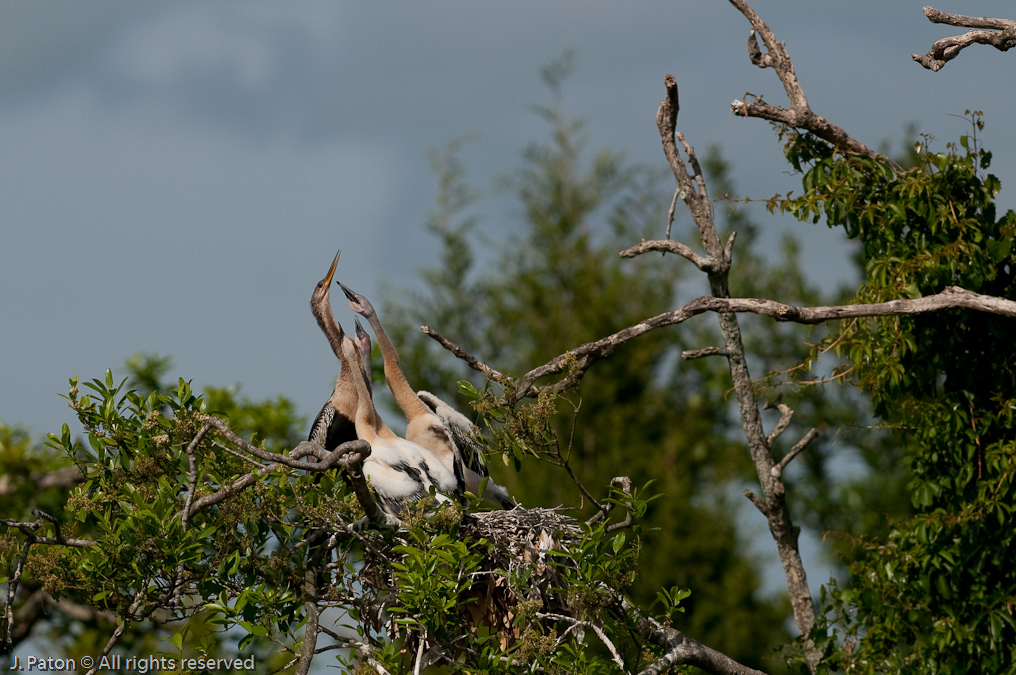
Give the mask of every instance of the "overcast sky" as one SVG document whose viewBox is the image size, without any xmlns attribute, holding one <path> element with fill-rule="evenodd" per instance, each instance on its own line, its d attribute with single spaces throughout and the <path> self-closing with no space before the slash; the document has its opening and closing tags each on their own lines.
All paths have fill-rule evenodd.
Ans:
<svg viewBox="0 0 1016 675">
<path fill-rule="evenodd" d="M 773 72 L 752 67 L 746 57 L 747 21 L 723 0 L 631 2 L 391 3 L 311 2 L 106 2 L 4 2 L 0 7 L 0 251 L 0 420 L 45 433 L 72 419 L 62 399 L 68 376 L 97 377 L 141 349 L 174 357 L 177 374 L 202 385 L 239 383 L 255 398 L 284 393 L 312 416 L 329 390 L 335 362 L 306 307 L 310 292 L 339 246 L 344 250 L 338 277 L 376 298 L 380 284 L 411 285 L 437 249 L 422 227 L 435 191 L 425 152 L 472 131 L 480 136 L 463 154 L 472 180 L 483 189 L 518 163 L 523 147 L 546 131 L 529 106 L 549 99 L 538 70 L 570 48 L 577 56 L 577 68 L 563 89 L 566 111 L 587 119 L 594 145 L 624 150 L 631 160 L 663 165 L 654 119 L 665 73 L 675 73 L 682 89 L 679 127 L 700 150 L 718 143 L 732 163 L 741 194 L 764 197 L 796 187 L 766 122 L 732 117 L 728 102 L 749 92 L 782 104 L 783 92 Z M 970 49 L 939 73 L 924 71 L 909 58 L 953 30 L 927 22 L 917 1 L 798 2 L 761 0 L 755 6 L 788 47 L 813 108 L 870 145 L 899 140 L 911 121 L 944 141 L 968 130 L 960 115 L 967 108 L 985 110 L 996 172 L 1004 183 L 1015 174 L 1012 126 L 1013 57 L 984 47 Z M 838 233 L 792 224 L 806 240 L 809 266 L 824 284 L 849 275 Z M 485 227 L 506 236 L 517 224 L 511 214 L 492 212 Z M 976 13 L 1005 16 L 1006 2 L 981 2 Z M 944 10 L 975 10 L 967 2 Z"/>
<path fill-rule="evenodd" d="M 796 187 L 767 123 L 731 116 L 729 102 L 749 92 L 783 104 L 783 91 L 774 73 L 750 66 L 746 54 L 747 21 L 723 0 L 616 3 L 583 1 L 498 3 L 166 2 L 4 2 L 0 30 L 0 290 L 0 420 L 45 433 L 72 419 L 62 399 L 68 376 L 97 377 L 139 350 L 173 356 L 177 374 L 202 385 L 239 383 L 256 399 L 282 393 L 312 416 L 329 392 L 335 361 L 307 309 L 309 294 L 339 246 L 345 251 L 337 277 L 376 298 L 381 284 L 412 285 L 437 249 L 422 227 L 436 187 L 425 153 L 469 132 L 479 136 L 463 153 L 472 181 L 489 192 L 498 176 L 518 165 L 523 147 L 547 131 L 530 106 L 549 100 L 538 70 L 571 49 L 578 66 L 563 88 L 566 111 L 587 120 L 594 145 L 623 150 L 631 160 L 663 166 L 654 119 L 665 73 L 675 73 L 682 89 L 679 127 L 696 147 L 722 146 L 742 195 L 764 197 Z M 787 45 L 812 107 L 869 145 L 900 140 L 909 122 L 945 141 L 969 130 L 959 115 L 969 108 L 986 112 L 988 143 L 1004 186 L 1016 172 L 1012 119 L 1013 57 L 984 47 L 970 49 L 938 74 L 923 70 L 909 58 L 955 30 L 927 22 L 917 1 L 799 2 L 768 0 L 755 7 Z M 850 276 L 839 232 L 788 222 L 805 241 L 808 269 L 824 285 Z M 504 237 L 518 225 L 511 213 L 492 211 L 484 225 Z M 1005 16 L 1007 2 L 983 2 L 977 13 Z"/>
<path fill-rule="evenodd" d="M 667 72 L 678 77 L 681 95 L 679 128 L 698 149 L 721 145 L 742 195 L 764 197 L 796 188 L 767 122 L 732 117 L 729 102 L 750 92 L 782 106 L 784 93 L 774 73 L 749 65 L 746 47 L 749 23 L 724 0 L 356 3 L 245 0 L 241 2 L 2 1 L 0 13 L 0 420 L 44 434 L 67 422 L 79 430 L 62 398 L 69 376 L 96 377 L 139 350 L 173 356 L 176 375 L 200 385 L 239 383 L 255 399 L 284 394 L 312 417 L 330 392 L 336 362 L 308 311 L 309 295 L 339 247 L 344 250 L 337 278 L 376 299 L 381 284 L 409 286 L 438 249 L 422 227 L 436 188 L 425 152 L 473 131 L 480 137 L 462 153 L 474 184 L 489 190 L 498 176 L 518 165 L 522 149 L 547 131 L 529 107 L 549 99 L 538 70 L 570 49 L 577 55 L 577 69 L 564 85 L 565 109 L 587 120 L 594 146 L 624 150 L 630 160 L 664 166 L 654 119 Z M 974 46 L 936 74 L 918 67 L 909 56 L 958 31 L 928 23 L 917 0 L 757 0 L 755 7 L 789 49 L 812 108 L 870 146 L 901 139 L 908 123 L 939 138 L 939 149 L 970 128 L 959 116 L 968 108 L 985 111 L 985 143 L 993 151 L 1005 209 L 1016 205 L 1010 183 L 1016 178 L 1013 96 L 1016 56 Z M 790 223 L 804 240 L 808 272 L 827 287 L 850 276 L 844 244 L 836 231 Z M 1012 17 L 1012 3 L 999 0 L 936 6 L 942 10 Z M 518 225 L 510 213 L 490 212 L 486 230 L 505 237 Z M 352 317 L 341 301 L 335 303 L 341 321 Z"/>
</svg>

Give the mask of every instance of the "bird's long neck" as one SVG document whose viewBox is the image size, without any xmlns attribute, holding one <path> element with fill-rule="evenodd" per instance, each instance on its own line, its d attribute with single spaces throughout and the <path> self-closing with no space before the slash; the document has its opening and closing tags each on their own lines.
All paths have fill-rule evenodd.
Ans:
<svg viewBox="0 0 1016 675">
<path fill-rule="evenodd" d="M 376 314 L 371 312 L 367 319 L 374 331 L 383 358 L 385 378 L 397 402 L 409 421 L 417 417 L 431 412 L 429 408 L 421 401 L 407 380 L 401 368 L 399 357 L 395 346 L 387 335 Z"/>
<path fill-rule="evenodd" d="M 320 328 L 325 335 L 336 357 L 344 364 L 345 358 L 342 353 L 342 332 L 334 318 L 328 295 L 326 293 L 320 302 L 312 302 L 311 306 L 312 312 Z"/>
<path fill-rule="evenodd" d="M 376 413 L 370 393 L 367 389 L 365 381 L 361 375 L 353 378 L 357 401 L 354 421 L 358 437 L 372 444 L 376 442 L 377 436 L 376 427 L 377 423 Z M 354 367 L 356 372 L 360 372 L 359 355 L 351 340 L 347 339 L 343 340 L 342 352 L 346 358 L 350 372 Z"/>
<path fill-rule="evenodd" d="M 332 404 L 338 413 L 353 421 L 357 405 L 357 397 L 354 374 L 355 370 L 350 365 L 347 358 L 342 349 L 342 345 L 344 336 L 340 326 L 335 320 L 327 292 L 320 301 L 311 303 L 312 312 L 320 328 L 325 335 L 333 352 L 340 362 L 340 369 L 331 399 Z"/>
</svg>

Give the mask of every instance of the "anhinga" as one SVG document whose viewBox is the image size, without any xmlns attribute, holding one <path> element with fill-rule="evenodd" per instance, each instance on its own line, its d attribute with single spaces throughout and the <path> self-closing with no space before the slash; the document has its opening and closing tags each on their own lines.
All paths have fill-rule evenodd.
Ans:
<svg viewBox="0 0 1016 675">
<path fill-rule="evenodd" d="M 457 487 L 455 477 L 427 450 L 401 438 L 385 438 L 378 434 L 376 412 L 365 377 L 354 377 L 357 399 L 354 421 L 357 436 L 371 445 L 371 455 L 363 462 L 364 471 L 386 512 L 398 516 L 408 503 L 429 496 L 431 485 L 440 491 L 453 493 Z M 342 351 L 346 361 L 362 372 L 359 349 L 352 339 L 346 338 L 342 342 Z M 439 493 L 436 498 L 440 501 L 447 501 L 447 497 Z"/>
<path fill-rule="evenodd" d="M 333 351 L 340 361 L 340 369 L 332 394 L 315 419 L 307 439 L 330 451 L 343 443 L 357 438 L 353 421 L 356 409 L 357 399 L 353 371 L 342 352 L 343 331 L 335 320 L 329 301 L 330 285 L 341 254 L 341 249 L 336 255 L 325 277 L 315 286 L 310 303 L 311 310 L 320 328 L 325 335 Z"/>
<path fill-rule="evenodd" d="M 342 251 L 338 251 L 326 275 L 315 287 L 311 301 L 311 310 L 340 363 L 340 371 L 333 392 L 312 425 L 308 440 L 330 451 L 345 442 L 361 438 L 369 442 L 373 451 L 364 464 L 365 473 L 371 479 L 380 502 L 391 515 L 396 515 L 406 500 L 413 500 L 429 494 L 431 484 L 439 490 L 455 493 L 458 487 L 454 476 L 429 452 L 396 436 L 383 422 L 373 406 L 369 387 L 370 375 L 362 366 L 361 354 L 366 352 L 369 369 L 370 337 L 357 322 L 357 343 L 346 337 L 340 323 L 335 320 L 330 304 L 330 285 Z M 363 406 L 365 411 L 359 434 L 356 425 L 357 412 Z M 361 407 L 359 391 L 362 387 L 366 392 L 366 404 Z M 363 423 L 370 424 L 370 430 L 361 427 Z"/>
<path fill-rule="evenodd" d="M 363 328 L 357 316 L 355 319 L 355 341 L 360 357 L 362 370 L 365 376 L 368 390 L 372 393 L 372 380 L 371 359 L 372 349 L 370 336 Z"/>
<path fill-rule="evenodd" d="M 476 441 L 477 427 L 466 416 L 432 393 L 420 389 L 416 394 L 442 421 L 463 462 L 465 489 L 474 494 L 478 494 L 479 487 L 483 480 L 490 475 L 483 458 L 483 447 Z M 488 479 L 485 491 L 485 496 L 495 501 L 505 509 L 510 509 L 514 507 L 505 488 Z"/>
<path fill-rule="evenodd" d="M 347 297 L 352 310 L 365 317 L 374 330 L 383 358 L 386 381 L 397 402 L 407 419 L 406 438 L 435 454 L 442 464 L 454 473 L 460 491 L 467 490 L 476 494 L 484 475 L 472 467 L 480 464 L 478 457 L 473 457 L 468 466 L 464 458 L 467 450 L 457 445 L 447 422 L 412 389 L 401 369 L 397 350 L 384 330 L 369 300 L 338 282 Z M 488 481 L 484 497 L 492 500 L 507 510 L 514 507 L 505 488 Z M 452 409 L 444 403 L 443 408 Z"/>
<path fill-rule="evenodd" d="M 340 363 L 340 371 L 332 394 L 315 419 L 307 439 L 330 451 L 342 443 L 357 438 L 353 421 L 357 404 L 357 395 L 353 374 L 360 371 L 343 353 L 341 345 L 346 336 L 340 324 L 335 320 L 330 304 L 330 285 L 342 250 L 336 254 L 327 274 L 315 287 L 311 300 L 311 311 Z M 362 355 L 366 349 L 367 377 L 367 388 L 371 389 L 369 374 L 370 337 L 357 321 L 357 345 Z M 396 438 L 394 434 L 376 414 L 376 427 L 381 437 Z"/>
</svg>

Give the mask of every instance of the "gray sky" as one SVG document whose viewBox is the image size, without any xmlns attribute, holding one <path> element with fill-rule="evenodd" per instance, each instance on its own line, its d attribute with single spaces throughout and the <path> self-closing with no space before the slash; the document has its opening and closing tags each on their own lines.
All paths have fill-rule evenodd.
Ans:
<svg viewBox="0 0 1016 675">
<path fill-rule="evenodd" d="M 663 164 L 653 120 L 666 72 L 676 74 L 681 88 L 680 128 L 698 149 L 721 144 L 743 195 L 764 196 L 796 187 L 767 123 L 732 117 L 728 102 L 750 91 L 782 104 L 782 90 L 773 72 L 751 67 L 746 56 L 747 21 L 722 0 L 509 3 L 155 2 L 5 2 L 0 30 L 0 251 L 0 419 L 45 433 L 72 419 L 62 399 L 68 376 L 97 377 L 141 349 L 173 356 L 177 374 L 201 384 L 239 383 L 256 399 L 282 392 L 312 416 L 328 393 L 335 363 L 307 309 L 308 296 L 338 247 L 344 250 L 338 278 L 377 298 L 379 284 L 411 285 L 437 249 L 422 227 L 435 190 L 425 151 L 472 131 L 480 136 L 463 154 L 473 181 L 484 189 L 517 163 L 525 143 L 546 134 L 529 105 L 549 100 L 538 69 L 572 48 L 578 67 L 564 88 L 566 110 L 587 118 L 594 145 L 623 149 L 631 160 Z M 1015 173 L 1012 125 L 1012 57 L 984 47 L 971 49 L 934 75 L 909 60 L 953 29 L 929 24 L 916 1 L 795 2 L 760 0 L 755 7 L 788 46 L 813 108 L 870 145 L 900 138 L 910 121 L 945 141 L 967 131 L 964 121 L 947 115 L 969 108 L 985 110 L 996 173 L 1004 180 Z M 824 284 L 848 274 L 838 233 L 791 223 L 805 240 L 810 267 Z M 486 219 L 488 231 L 507 234 L 517 225 L 511 214 L 493 212 Z M 1005 16 L 1007 2 L 981 2 L 977 13 Z"/>
<path fill-rule="evenodd" d="M 721 145 L 742 195 L 762 197 L 797 188 L 768 123 L 732 117 L 729 102 L 750 92 L 782 105 L 785 101 L 776 74 L 749 65 L 746 47 L 749 23 L 723 0 L 566 1 L 381 3 L 271 2 L 5 1 L 0 13 L 0 421 L 29 426 L 37 436 L 75 422 L 61 397 L 69 377 L 95 378 L 139 350 L 173 356 L 174 373 L 202 385 L 239 383 L 255 399 L 284 394 L 312 417 L 330 392 L 336 363 L 307 309 L 311 290 L 341 246 L 340 280 L 376 299 L 381 283 L 409 286 L 438 250 L 422 227 L 436 187 L 425 153 L 471 131 L 480 135 L 462 154 L 474 183 L 489 190 L 497 176 L 516 166 L 525 143 L 546 135 L 529 105 L 549 100 L 538 70 L 570 48 L 579 60 L 564 89 L 566 111 L 586 118 L 594 145 L 624 150 L 631 160 L 664 166 L 654 119 L 666 72 L 677 76 L 681 91 L 679 128 L 698 149 Z M 988 126 L 983 136 L 1005 189 L 1016 174 L 1016 137 L 1012 135 L 1015 57 L 982 46 L 969 49 L 937 74 L 920 69 L 909 57 L 957 30 L 928 23 L 917 0 L 790 1 L 758 0 L 754 6 L 789 48 L 812 108 L 871 146 L 900 141 L 909 122 L 938 137 L 939 149 L 970 128 L 954 114 L 983 109 Z M 767 219 L 774 229 L 791 226 L 802 236 L 809 273 L 827 287 L 847 277 L 846 249 L 837 231 Z M 1012 3 L 999 0 L 936 6 L 943 10 L 1012 17 Z M 491 211 L 486 231 L 506 237 L 517 224 L 511 214 Z M 1011 189 L 1000 196 L 1005 209 L 1015 204 Z"/>
</svg>

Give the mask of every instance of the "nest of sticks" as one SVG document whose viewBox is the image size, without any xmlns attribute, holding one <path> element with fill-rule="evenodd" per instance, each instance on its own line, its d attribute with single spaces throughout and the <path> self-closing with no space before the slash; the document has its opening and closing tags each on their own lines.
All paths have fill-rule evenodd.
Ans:
<svg viewBox="0 0 1016 675">
<path fill-rule="evenodd" d="M 463 539 L 474 540 L 485 539 L 490 543 L 482 574 L 474 587 L 475 599 L 464 607 L 471 619 L 501 631 L 504 645 L 518 638 L 519 628 L 512 625 L 518 613 L 552 612 L 569 613 L 560 590 L 563 583 L 556 564 L 550 564 L 555 556 L 561 562 L 562 558 L 551 552 L 565 550 L 582 536 L 582 529 L 574 518 L 564 514 L 561 509 L 543 508 L 519 509 L 473 513 L 463 520 L 460 535 Z M 527 579 L 523 587 L 512 587 L 512 579 Z M 523 565 L 529 574 L 516 574 Z"/>
<path fill-rule="evenodd" d="M 475 625 L 485 626 L 499 634 L 502 648 L 517 642 L 526 631 L 526 625 L 539 613 L 572 614 L 567 605 L 566 584 L 560 572 L 561 565 L 569 565 L 569 559 L 560 553 L 582 538 L 583 530 L 580 524 L 560 508 L 516 509 L 465 513 L 459 525 L 458 538 L 472 544 L 485 539 L 485 556 L 478 570 L 473 573 L 474 581 L 467 595 L 468 600 L 459 605 L 461 618 Z M 384 614 L 389 602 L 383 602 L 369 609 L 361 608 L 361 618 L 377 630 L 386 632 L 390 639 L 418 639 Z M 388 552 L 387 564 L 377 565 L 375 561 L 367 561 L 361 572 L 361 582 L 374 586 L 394 586 L 389 565 L 401 559 Z M 520 615 L 527 617 L 527 621 L 515 622 Z M 387 595 L 386 600 L 398 602 L 396 597 Z"/>
</svg>

